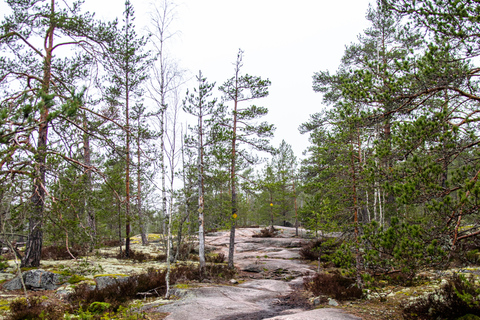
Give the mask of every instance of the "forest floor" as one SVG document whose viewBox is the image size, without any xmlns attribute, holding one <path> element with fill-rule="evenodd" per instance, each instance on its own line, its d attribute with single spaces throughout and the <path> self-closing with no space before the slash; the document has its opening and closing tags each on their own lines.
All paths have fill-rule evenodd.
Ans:
<svg viewBox="0 0 480 320">
<path fill-rule="evenodd" d="M 141 299 L 133 303 L 136 310 L 148 319 L 187 320 L 191 319 L 234 320 L 253 320 L 268 319 L 273 320 L 320 319 L 343 320 L 366 319 L 403 319 L 400 304 L 439 288 L 446 273 L 466 270 L 452 270 L 441 273 L 434 271 L 423 274 L 425 281 L 413 287 L 385 286 L 381 292 L 371 292 L 363 299 L 343 302 L 337 301 L 329 301 L 324 297 L 315 297 L 303 290 L 303 281 L 316 273 L 318 266 L 316 262 L 311 263 L 300 259 L 299 249 L 309 240 L 295 234 L 295 228 L 275 227 L 277 231 L 274 237 L 264 238 L 252 236 L 260 233 L 260 228 L 241 228 L 236 231 L 235 264 L 239 272 L 234 279 L 227 279 L 221 283 L 201 282 L 178 283 L 172 288 L 172 299 L 153 298 Z M 131 275 L 143 273 L 150 268 L 163 268 L 165 263 L 153 261 L 137 262 L 112 258 L 119 248 L 99 249 L 94 255 L 82 260 L 48 260 L 42 261 L 41 269 L 88 274 L 87 278 L 93 278 L 100 275 Z M 209 251 L 228 255 L 229 231 L 208 233 L 206 239 L 206 246 Z M 164 254 L 160 242 L 154 241 L 146 247 L 133 243 L 132 250 L 136 252 L 143 252 L 152 256 Z M 0 310 L 6 310 L 9 302 L 23 293 L 1 290 L 0 295 Z M 69 290 L 69 286 L 65 285 L 56 290 L 32 293 L 53 300 L 60 300 L 59 292 Z M 0 279 L 10 279 L 14 276 L 10 272 L 0 273 Z M 477 269 L 471 269 L 472 273 L 479 273 Z"/>
</svg>

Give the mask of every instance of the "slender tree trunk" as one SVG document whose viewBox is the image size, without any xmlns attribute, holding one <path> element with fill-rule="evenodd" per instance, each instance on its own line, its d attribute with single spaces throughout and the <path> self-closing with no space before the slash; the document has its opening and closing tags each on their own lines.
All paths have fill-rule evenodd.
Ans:
<svg viewBox="0 0 480 320">
<path fill-rule="evenodd" d="M 121 218 L 121 207 L 120 200 L 117 200 L 117 204 L 118 220 L 118 231 L 119 247 L 120 255 L 122 254 L 122 250 L 123 240 L 121 232 L 122 227 Z"/>
<path fill-rule="evenodd" d="M 126 171 L 125 175 L 126 187 L 125 213 L 126 217 L 126 238 L 125 257 L 129 258 L 130 254 L 130 237 L 131 227 L 130 222 L 131 224 L 130 209 L 130 137 L 129 114 L 129 101 L 128 78 L 128 73 L 127 71 L 126 98 Z"/>
<path fill-rule="evenodd" d="M 295 217 L 295 233 L 298 238 L 298 215 L 297 202 L 297 198 L 295 186 L 295 180 L 293 183 L 294 199 Z"/>
<path fill-rule="evenodd" d="M 230 239 L 229 246 L 228 267 L 234 269 L 234 256 L 235 236 L 235 232 L 237 213 L 237 207 L 236 182 L 236 173 L 235 169 L 236 165 L 236 139 L 237 117 L 237 98 L 234 102 L 233 125 L 232 150 L 231 169 L 231 209 L 232 211 L 231 222 Z"/>
<path fill-rule="evenodd" d="M 172 218 L 173 212 L 170 211 L 168 215 L 169 216 L 168 220 L 167 233 L 167 259 L 166 257 L 167 263 L 167 271 L 165 279 L 166 283 L 166 291 L 165 298 L 169 299 L 170 293 L 170 282 L 171 262 L 171 258 L 170 260 L 171 252 L 171 240 L 172 242 L 171 235 L 171 230 Z M 171 199 L 172 204 L 171 204 L 173 207 L 173 203 Z"/>
<path fill-rule="evenodd" d="M 166 180 L 165 157 L 165 142 L 164 138 L 165 128 L 165 115 L 166 107 L 165 109 L 162 101 L 161 121 L 161 130 L 160 163 L 161 170 L 162 192 L 162 199 L 163 221 L 163 233 L 165 230 L 165 219 L 167 215 L 167 205 L 166 184 Z M 162 96 L 162 100 L 164 102 L 163 97 Z"/>
<path fill-rule="evenodd" d="M 360 289 L 363 286 L 360 272 L 361 268 L 361 259 L 359 237 L 359 232 L 358 211 L 357 188 L 356 174 L 355 167 L 355 163 L 353 149 L 353 144 L 350 145 L 351 149 L 351 163 L 352 185 L 352 193 L 354 209 L 354 220 L 356 248 L 356 279 L 357 285 Z"/>
<path fill-rule="evenodd" d="M 203 278 L 205 273 L 206 264 L 205 253 L 205 241 L 204 218 L 204 176 L 203 153 L 203 121 L 202 106 L 200 106 L 199 111 L 199 133 L 198 156 L 198 211 L 199 215 L 198 217 L 199 227 L 198 231 L 199 243 L 200 277 Z M 201 72 L 199 75 L 199 79 L 201 79 Z"/>
<path fill-rule="evenodd" d="M 273 195 L 271 190 L 270 192 L 270 205 L 271 221 L 271 225 L 273 229 L 274 222 L 273 205 Z"/>
<path fill-rule="evenodd" d="M 138 165 L 137 172 L 137 210 L 139 219 L 140 233 L 141 233 L 142 245 L 145 246 L 148 244 L 148 239 L 146 233 L 145 223 L 145 219 L 142 208 L 142 191 L 141 176 L 142 172 L 141 167 L 141 156 L 140 137 L 141 133 L 140 124 L 141 126 L 140 119 L 140 114 L 137 120 L 138 129 L 137 142 L 137 167 Z"/>
<path fill-rule="evenodd" d="M 45 177 L 46 171 L 46 155 L 48 131 L 48 126 L 49 102 L 42 97 L 42 101 L 44 105 L 40 112 L 40 120 L 38 132 L 37 148 L 35 156 L 35 171 L 33 185 L 33 193 L 31 198 L 32 208 L 32 212 L 29 219 L 29 235 L 27 241 L 25 255 L 21 263 L 21 267 L 38 267 L 40 264 L 43 239 L 43 233 L 42 229 L 44 216 L 45 190 L 46 181 Z M 45 44 L 44 72 L 42 82 L 42 90 L 44 95 L 48 95 L 50 86 L 51 76 L 51 72 L 53 44 L 53 40 L 55 25 L 52 19 L 52 21 L 46 35 Z M 55 12 L 55 0 L 51 0 L 51 20 Z"/>
<path fill-rule="evenodd" d="M 87 168 L 85 171 L 85 191 L 86 193 L 84 203 L 87 225 L 89 229 L 89 235 L 91 240 L 90 249 L 92 251 L 96 243 L 97 236 L 95 211 L 94 211 L 91 204 L 92 182 L 92 174 L 90 169 L 91 165 L 90 148 L 90 140 L 88 124 L 86 113 L 83 113 L 83 127 L 84 131 L 83 138 L 84 163 Z"/>
</svg>

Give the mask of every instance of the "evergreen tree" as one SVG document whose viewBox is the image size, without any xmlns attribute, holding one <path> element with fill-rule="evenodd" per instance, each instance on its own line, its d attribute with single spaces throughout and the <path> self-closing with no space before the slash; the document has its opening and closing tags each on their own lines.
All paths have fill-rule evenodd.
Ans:
<svg viewBox="0 0 480 320">
<path fill-rule="evenodd" d="M 1 83 L 4 90 L 1 106 L 2 121 L 0 132 L 1 140 L 8 150 L 6 154 L 21 153 L 28 158 L 31 157 L 33 166 L 27 170 L 24 165 L 19 165 L 32 179 L 31 213 L 29 219 L 29 235 L 26 252 L 22 262 L 23 267 L 37 267 L 40 263 L 43 233 L 42 228 L 45 217 L 46 189 L 48 188 L 46 176 L 47 170 L 46 160 L 51 148 L 48 136 L 50 127 L 54 127 L 56 122 L 74 115 L 81 104 L 81 96 L 75 93 L 78 80 L 86 75 L 88 69 L 84 66 L 92 61 L 91 53 L 96 54 L 101 45 L 111 38 L 111 25 L 105 25 L 93 19 L 93 15 L 88 13 L 81 14 L 79 1 L 70 5 L 54 0 L 46 1 L 34 1 L 12 0 L 7 3 L 12 11 L 11 15 L 5 17 L 0 26 L 0 50 L 13 53 L 2 57 L 0 65 Z M 54 54 L 60 49 L 71 47 L 73 51 L 69 58 L 60 59 Z M 36 136 L 36 144 L 29 143 Z M 16 144 L 18 140 L 23 141 L 20 145 Z"/>
<path fill-rule="evenodd" d="M 129 0 L 126 0 L 125 4 L 124 19 L 124 24 L 120 30 L 116 30 L 117 37 L 110 44 L 107 59 L 108 60 L 107 69 L 111 76 L 112 85 L 108 89 L 109 99 L 111 103 L 117 103 L 124 106 L 125 121 L 124 125 L 125 135 L 125 184 L 126 182 L 125 195 L 126 225 L 126 242 L 125 255 L 129 258 L 130 250 L 130 239 L 132 215 L 130 211 L 131 182 L 130 179 L 131 147 L 130 149 L 132 131 L 130 110 L 132 101 L 141 95 L 141 85 L 147 77 L 147 69 L 149 64 L 148 57 L 148 53 L 143 52 L 143 48 L 147 40 L 143 37 L 138 37 L 135 31 L 134 20 L 134 10 L 132 5 Z"/>
<path fill-rule="evenodd" d="M 187 96 L 183 103 L 183 110 L 188 113 L 197 117 L 198 123 L 196 127 L 192 130 L 194 135 L 192 143 L 196 145 L 197 151 L 198 196 L 198 220 L 199 228 L 198 232 L 199 244 L 200 270 L 202 277 L 205 270 L 205 245 L 204 241 L 205 233 L 204 229 L 205 189 L 205 163 L 204 159 L 205 153 L 205 146 L 216 142 L 211 139 L 214 135 L 210 134 L 213 122 L 215 121 L 214 117 L 218 115 L 220 111 L 216 104 L 216 99 L 208 100 L 212 94 L 215 84 L 209 84 L 200 71 L 196 78 L 198 83 L 198 89 L 194 87 L 194 92 L 190 94 L 187 90 Z"/>
<path fill-rule="evenodd" d="M 240 108 L 239 103 L 259 98 L 266 97 L 268 93 L 269 80 L 263 80 L 259 77 L 241 74 L 241 69 L 243 66 L 243 51 L 239 50 L 235 64 L 234 72 L 234 76 L 226 81 L 219 89 L 224 94 L 225 100 L 233 102 L 233 107 L 229 121 L 223 123 L 228 133 L 229 138 L 231 142 L 231 161 L 230 174 L 231 196 L 231 226 L 229 250 L 228 264 L 230 268 L 234 267 L 233 260 L 235 240 L 235 228 L 238 208 L 237 205 L 237 160 L 239 156 L 244 160 L 250 163 L 255 163 L 256 157 L 250 155 L 244 150 L 238 148 L 238 143 L 246 144 L 260 151 L 273 151 L 269 145 L 268 138 L 273 136 L 274 126 L 264 122 L 254 125 L 253 120 L 258 118 L 267 114 L 268 110 L 263 107 L 258 107 L 254 105 L 246 108 Z"/>
</svg>

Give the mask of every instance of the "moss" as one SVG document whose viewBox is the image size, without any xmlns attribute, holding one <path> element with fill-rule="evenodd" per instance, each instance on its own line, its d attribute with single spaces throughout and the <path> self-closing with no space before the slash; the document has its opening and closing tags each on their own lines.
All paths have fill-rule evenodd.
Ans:
<svg viewBox="0 0 480 320">
<path fill-rule="evenodd" d="M 11 310 L 10 309 L 10 303 L 11 301 L 5 299 L 1 299 L 0 302 L 0 310 L 7 311 Z"/>
<path fill-rule="evenodd" d="M 128 277 L 128 275 L 124 274 L 98 274 L 100 275 L 95 275 L 94 278 L 103 277 L 112 277 L 116 279 L 118 277 Z"/>
<path fill-rule="evenodd" d="M 67 282 L 71 284 L 74 284 L 80 282 L 84 280 L 86 280 L 86 278 L 82 276 L 76 275 L 75 274 L 73 275 L 69 278 Z"/>
<path fill-rule="evenodd" d="M 36 270 L 38 268 L 34 267 L 25 267 L 21 268 L 21 271 L 24 272 L 32 270 Z"/>
<path fill-rule="evenodd" d="M 188 289 L 193 287 L 192 285 L 186 284 L 177 284 L 176 283 L 175 288 L 182 289 Z"/>
</svg>

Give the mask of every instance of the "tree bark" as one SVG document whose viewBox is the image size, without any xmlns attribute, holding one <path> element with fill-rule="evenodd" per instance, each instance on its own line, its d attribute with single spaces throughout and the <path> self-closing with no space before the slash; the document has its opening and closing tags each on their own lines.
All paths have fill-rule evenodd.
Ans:
<svg viewBox="0 0 480 320">
<path fill-rule="evenodd" d="M 55 0 L 51 0 L 51 19 L 49 28 L 46 35 L 45 44 L 44 72 L 42 82 L 42 92 L 45 96 L 41 98 L 44 105 L 41 111 L 38 133 L 37 147 L 35 157 L 35 168 L 33 186 L 33 193 L 31 198 L 32 208 L 32 213 L 29 219 L 29 235 L 27 241 L 25 255 L 21 262 L 21 267 L 37 267 L 40 265 L 42 244 L 43 244 L 43 233 L 42 229 L 44 216 L 45 190 L 46 156 L 48 128 L 49 101 L 46 101 L 46 96 L 49 92 L 51 77 L 51 72 L 54 30 L 55 30 L 55 24 L 53 20 L 55 11 Z"/>
<path fill-rule="evenodd" d="M 141 190 L 142 192 L 141 175 L 142 171 L 141 170 L 141 157 L 140 136 L 141 132 L 140 123 L 140 113 L 137 120 L 138 122 L 137 149 L 137 167 L 138 165 L 137 172 L 137 207 L 141 237 L 142 241 L 142 245 L 145 246 L 148 244 L 148 239 L 146 233 L 145 222 L 145 218 L 143 214 L 142 205 L 142 197 Z"/>
<path fill-rule="evenodd" d="M 236 163 L 236 139 L 237 117 L 237 97 L 234 102 L 233 125 L 232 149 L 231 172 L 231 208 L 232 212 L 231 221 L 230 237 L 229 246 L 228 267 L 234 269 L 234 255 L 235 237 L 235 233 L 237 213 L 237 209 L 236 184 L 236 173 L 235 169 Z M 237 80 L 238 78 L 238 68 L 237 70 Z"/>
<path fill-rule="evenodd" d="M 90 148 L 89 130 L 88 125 L 86 113 L 84 113 L 83 118 L 83 127 L 84 131 L 83 138 L 84 163 L 87 168 L 84 173 L 85 175 L 85 191 L 84 208 L 86 215 L 86 220 L 89 230 L 88 230 L 91 241 L 90 246 L 90 250 L 94 250 L 93 249 L 96 243 L 97 234 L 96 227 L 96 219 L 95 214 L 90 202 L 91 198 L 92 188 L 92 174 L 90 169 L 91 165 Z"/>
</svg>

